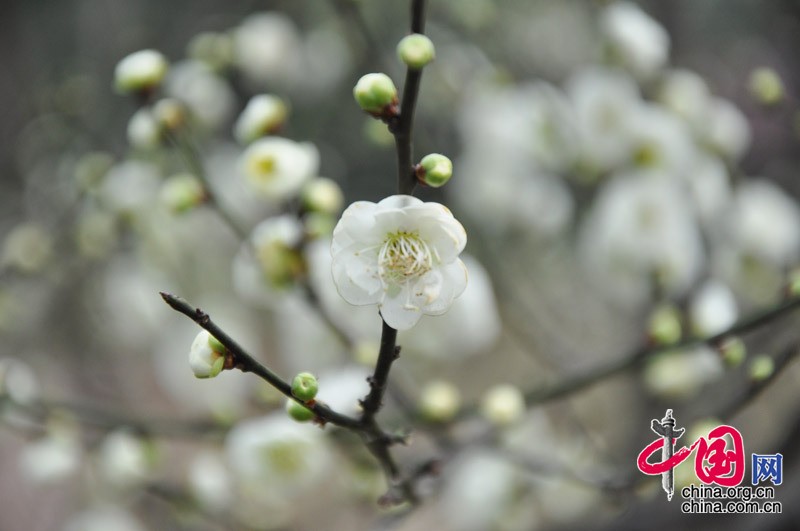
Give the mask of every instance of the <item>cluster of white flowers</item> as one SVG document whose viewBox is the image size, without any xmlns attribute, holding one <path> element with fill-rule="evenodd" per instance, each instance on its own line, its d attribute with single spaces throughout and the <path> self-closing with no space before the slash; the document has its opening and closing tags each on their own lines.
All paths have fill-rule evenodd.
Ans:
<svg viewBox="0 0 800 531">
<path fill-rule="evenodd" d="M 588 275 L 611 297 L 627 304 L 641 304 L 655 293 L 668 297 L 682 296 L 705 275 L 721 275 L 725 282 L 740 284 L 749 269 L 736 266 L 752 259 L 776 270 L 796 261 L 800 247 L 800 209 L 776 185 L 764 179 L 734 182 L 729 170 L 749 148 L 751 133 L 745 116 L 730 102 L 714 95 L 702 78 L 689 70 L 668 68 L 669 39 L 663 28 L 632 2 L 615 2 L 605 8 L 600 18 L 600 37 L 606 45 L 605 65 L 580 67 L 567 78 L 563 89 L 549 83 L 502 85 L 479 79 L 467 92 L 460 127 L 465 149 L 460 160 L 461 175 L 453 190 L 456 201 L 488 230 L 496 232 L 521 227 L 546 235 L 563 232 L 572 223 L 575 200 L 571 189 L 579 189 L 581 200 L 589 203 L 588 214 L 579 220 L 577 250 Z"/>
</svg>

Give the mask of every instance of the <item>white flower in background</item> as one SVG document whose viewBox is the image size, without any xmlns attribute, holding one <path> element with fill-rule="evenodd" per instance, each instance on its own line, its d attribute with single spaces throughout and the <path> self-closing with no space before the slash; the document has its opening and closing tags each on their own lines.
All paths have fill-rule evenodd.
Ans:
<svg viewBox="0 0 800 531">
<path fill-rule="evenodd" d="M 469 281 L 462 295 L 455 300 L 450 310 L 441 317 L 423 317 L 413 330 L 400 336 L 399 343 L 403 344 L 404 354 L 417 354 L 426 358 L 448 360 L 464 359 L 489 350 L 499 337 L 502 325 L 491 280 L 487 271 L 476 258 L 462 253 L 462 259 L 469 272 Z"/>
<path fill-rule="evenodd" d="M 264 197 L 277 202 L 286 201 L 297 195 L 304 184 L 317 174 L 319 166 L 319 153 L 312 143 L 298 143 L 288 139 L 277 137 L 266 137 L 251 143 L 241 156 L 240 164 L 242 172 L 251 188 Z"/>
<path fill-rule="evenodd" d="M 362 201 L 354 203 L 346 209 L 334 231 L 332 244 L 333 278 L 342 297 L 350 303 L 356 305 L 378 304 L 383 318 L 388 325 L 399 330 L 405 330 L 413 327 L 423 314 L 439 316 L 448 310 L 454 299 L 464 291 L 467 281 L 467 270 L 458 256 L 466 244 L 466 231 L 446 207 L 437 203 L 425 203 L 411 196 L 395 195 L 376 203 Z"/>
<path fill-rule="evenodd" d="M 235 110 L 236 104 L 236 96 L 227 81 L 216 73 L 203 62 L 191 60 L 185 60 L 173 66 L 166 80 L 166 94 L 184 103 L 199 123 L 209 129 L 217 129 L 228 123 Z"/>
<path fill-rule="evenodd" d="M 370 389 L 368 379 L 372 372 L 369 368 L 360 366 L 351 366 L 341 367 L 341 362 L 339 367 L 321 373 L 318 379 L 320 387 L 316 399 L 322 401 L 336 411 L 349 415 L 357 415 L 362 411 L 359 401 L 369 393 Z"/>
<path fill-rule="evenodd" d="M 112 167 L 107 173 L 100 186 L 100 197 L 104 205 L 119 214 L 126 215 L 131 215 L 155 205 L 160 187 L 160 179 L 157 167 L 153 163 L 136 160 L 127 160 Z"/>
<path fill-rule="evenodd" d="M 615 2 L 606 8 L 601 15 L 600 24 L 601 33 L 606 40 L 613 60 L 618 61 L 640 78 L 650 78 L 666 65 L 668 59 L 670 43 L 669 35 L 663 27 L 635 4 L 630 2 Z"/>
<path fill-rule="evenodd" d="M 115 84 L 118 91 L 125 93 L 150 89 L 158 85 L 162 80 L 167 72 L 169 65 L 164 55 L 155 50 L 148 49 L 135 52 L 125 57 L 115 67 Z"/>
<path fill-rule="evenodd" d="M 287 118 L 289 110 L 285 102 L 276 96 L 269 94 L 260 94 L 251 98 L 234 125 L 234 135 L 241 144 L 246 145 L 260 137 L 275 133 L 283 125 Z"/>
<path fill-rule="evenodd" d="M 681 294 L 687 290 L 700 272 L 704 261 L 704 249 L 698 228 L 694 218 L 690 202 L 680 182 L 665 176 L 654 175 L 640 172 L 616 177 L 603 188 L 584 222 L 579 240 L 579 246 L 589 273 L 595 276 L 597 283 L 613 298 L 635 305 L 646 301 L 656 283 L 668 294 Z"/>
<path fill-rule="evenodd" d="M 53 256 L 54 239 L 46 228 L 34 222 L 23 222 L 12 228 L 6 235 L 2 245 L 2 252 L 0 256 L 0 266 L 5 267 L 9 266 L 26 273 L 36 273 L 41 271 L 50 261 Z"/>
<path fill-rule="evenodd" d="M 229 472 L 221 455 L 211 451 L 203 451 L 193 458 L 188 468 L 188 485 L 193 497 L 200 503 L 203 508 L 215 512 L 222 511 L 229 508 L 233 500 L 234 494 L 232 488 L 232 482 Z"/>
<path fill-rule="evenodd" d="M 721 98 L 713 98 L 709 104 L 707 118 L 702 134 L 703 138 L 718 153 L 729 160 L 738 161 L 751 145 L 752 134 L 749 123 L 743 113 L 731 102 Z"/>
<path fill-rule="evenodd" d="M 296 26 L 289 18 L 282 14 L 271 12 L 251 14 L 232 32 L 234 62 L 250 82 L 260 86 L 277 83 L 284 86 L 295 80 L 300 72 L 302 64 L 302 41 Z"/>
<path fill-rule="evenodd" d="M 464 531 L 480 531 L 499 528 L 498 523 L 507 515 L 515 497 L 516 487 L 522 482 L 518 470 L 506 457 L 483 450 L 473 450 L 459 455 L 447 468 L 446 481 L 441 498 L 442 512 L 452 529 L 458 529 Z"/>
<path fill-rule="evenodd" d="M 76 434 L 69 428 L 54 428 L 51 433 L 42 438 L 27 444 L 21 451 L 18 462 L 23 477 L 34 483 L 41 484 L 50 484 L 58 482 L 76 472 L 79 468 L 82 455 L 80 443 Z"/>
<path fill-rule="evenodd" d="M 253 229 L 248 242 L 242 245 L 233 262 L 233 282 L 235 290 L 242 298 L 258 305 L 268 305 L 276 299 L 275 292 L 292 286 L 299 275 L 303 273 L 305 268 L 303 257 L 298 250 L 303 234 L 302 224 L 293 216 L 285 215 L 265 219 Z"/>
<path fill-rule="evenodd" d="M 507 426 L 519 420 L 525 413 L 526 408 L 524 395 L 516 386 L 509 384 L 499 384 L 489 389 L 482 398 L 480 410 L 482 415 L 491 422 L 499 426 Z"/>
<path fill-rule="evenodd" d="M 461 395 L 457 387 L 448 381 L 442 380 L 434 380 L 426 384 L 420 391 L 417 407 L 421 414 L 428 420 L 436 422 L 447 422 L 453 419 L 458 412 L 461 406 Z"/>
<path fill-rule="evenodd" d="M 646 387 L 652 392 L 665 398 L 678 399 L 684 399 L 689 398 L 695 394 L 705 385 L 713 381 L 723 374 L 723 367 L 721 358 L 717 352 L 706 346 L 701 346 L 696 348 L 682 351 L 664 353 L 650 360 L 645 368 L 643 376 Z"/>
<path fill-rule="evenodd" d="M 158 147 L 162 138 L 160 125 L 149 108 L 144 107 L 137 110 L 131 117 L 128 123 L 127 130 L 127 139 L 131 146 L 138 149 L 149 150 Z"/>
<path fill-rule="evenodd" d="M 99 453 L 100 466 L 103 476 L 112 485 L 123 488 L 139 485 L 148 479 L 150 471 L 150 462 L 147 449 L 143 441 L 128 431 L 122 430 L 117 430 L 106 436 L 102 443 Z"/>
<path fill-rule="evenodd" d="M 580 164 L 590 170 L 602 172 L 614 169 L 629 159 L 632 141 L 630 132 L 638 109 L 643 103 L 636 82 L 623 72 L 595 67 L 580 70 L 567 81 L 567 92 L 574 107 L 580 139 Z"/>
<path fill-rule="evenodd" d="M 64 527 L 64 531 L 144 531 L 147 529 L 135 519 L 128 511 L 123 508 L 109 505 L 84 511 L 73 516 L 69 519 Z"/>
<path fill-rule="evenodd" d="M 676 69 L 666 73 L 661 81 L 657 96 L 658 101 L 671 111 L 680 117 L 691 126 L 694 131 L 699 131 L 705 128 L 711 96 L 709 89 L 704 79 L 696 73 L 688 70 Z"/>
<path fill-rule="evenodd" d="M 637 167 L 647 169 L 660 169 L 675 175 L 683 175 L 688 164 L 695 156 L 695 147 L 688 126 L 678 118 L 658 105 L 648 104 L 642 104 L 632 113 L 630 133 L 632 145 L 629 155 L 630 163 Z"/>
<path fill-rule="evenodd" d="M 13 358 L 0 358 L 0 397 L 6 395 L 19 404 L 25 404 L 30 403 L 37 399 L 39 395 L 39 385 L 34 372 L 28 364 L 20 360 Z"/>
<path fill-rule="evenodd" d="M 547 83 L 537 82 L 519 86 L 498 88 L 494 86 L 482 87 L 467 96 L 460 118 L 459 128 L 465 141 L 467 152 L 477 150 L 483 155 L 490 154 L 493 161 L 511 156 L 526 160 L 529 167 L 550 171 L 560 171 L 570 167 L 575 158 L 577 134 L 573 112 L 565 95 L 557 88 Z"/>
<path fill-rule="evenodd" d="M 728 222 L 728 228 L 734 244 L 740 252 L 776 266 L 789 265 L 800 256 L 800 209 L 792 198 L 771 182 L 763 179 L 758 179 L 744 182 L 738 187 Z"/>
<path fill-rule="evenodd" d="M 713 155 L 702 152 L 698 152 L 688 170 L 681 174 L 691 193 L 696 212 L 706 228 L 711 228 L 715 226 L 724 211 L 730 203 L 732 196 L 732 192 L 728 171 L 724 163 Z"/>
<path fill-rule="evenodd" d="M 280 412 L 265 417 L 239 422 L 229 433 L 225 442 L 226 455 L 235 479 L 246 489 L 263 489 L 266 496 L 293 496 L 311 487 L 326 476 L 331 462 L 331 456 L 324 433 L 318 429 L 295 422 Z"/>
<path fill-rule="evenodd" d="M 736 300 L 729 287 L 720 281 L 711 278 L 694 294 L 689 307 L 689 319 L 694 333 L 703 336 L 708 336 L 716 334 L 725 330 L 735 323 L 738 317 L 738 310 Z"/>
</svg>

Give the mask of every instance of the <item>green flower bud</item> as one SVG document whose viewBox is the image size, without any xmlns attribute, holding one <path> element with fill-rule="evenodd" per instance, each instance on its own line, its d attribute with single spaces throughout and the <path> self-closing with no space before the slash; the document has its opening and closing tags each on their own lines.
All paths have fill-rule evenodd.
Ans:
<svg viewBox="0 0 800 531">
<path fill-rule="evenodd" d="M 775 368 L 773 359 L 767 355 L 762 354 L 754 357 L 749 367 L 749 372 L 750 378 L 754 381 L 759 382 L 771 377 L 774 372 Z"/>
<path fill-rule="evenodd" d="M 160 193 L 160 200 L 168 209 L 174 213 L 183 213 L 188 211 L 204 202 L 206 198 L 206 194 L 202 184 L 193 175 L 187 174 L 180 174 L 171 177 L 166 180 L 162 186 Z"/>
<path fill-rule="evenodd" d="M 648 332 L 649 336 L 654 343 L 660 345 L 666 345 L 673 344 L 680 340 L 682 334 L 681 317 L 680 313 L 677 308 L 670 304 L 665 304 L 656 308 L 650 318 L 648 326 Z"/>
<path fill-rule="evenodd" d="M 400 60 L 410 68 L 418 70 L 422 68 L 435 59 L 435 49 L 431 40 L 426 36 L 422 34 L 412 34 L 403 38 L 399 43 L 397 47 L 397 53 Z"/>
<path fill-rule="evenodd" d="M 743 341 L 737 337 L 728 337 L 718 347 L 724 361 L 728 366 L 735 367 L 739 366 L 743 362 L 746 357 L 747 353 L 746 347 Z"/>
<path fill-rule="evenodd" d="M 791 297 L 796 297 L 800 296 L 800 268 L 796 268 L 790 272 L 789 276 L 788 285 L 788 295 Z"/>
<path fill-rule="evenodd" d="M 192 58 L 207 64 L 213 71 L 223 71 L 233 63 L 234 57 L 233 43 L 230 35 L 224 33 L 208 32 L 203 32 L 192 37 L 187 47 L 187 55 Z"/>
<path fill-rule="evenodd" d="M 305 185 L 301 192 L 302 203 L 306 210 L 316 212 L 333 215 L 337 214 L 341 211 L 344 201 L 344 197 L 341 189 L 337 183 L 331 179 L 320 177 L 312 180 Z"/>
<path fill-rule="evenodd" d="M 778 103 L 784 98 L 784 87 L 781 79 L 773 69 L 766 67 L 762 67 L 754 70 L 751 74 L 749 80 L 749 88 L 752 95 L 759 103 L 766 105 L 773 105 Z"/>
<path fill-rule="evenodd" d="M 392 80 L 386 74 L 380 73 L 370 73 L 361 77 L 355 86 L 353 92 L 355 99 L 361 108 L 365 111 L 376 116 L 393 115 L 397 112 L 396 106 L 398 102 L 397 90 Z"/>
<path fill-rule="evenodd" d="M 164 55 L 155 50 L 141 50 L 125 57 L 118 63 L 115 69 L 115 87 L 121 93 L 147 92 L 157 87 L 161 82 L 166 74 L 169 65 Z"/>
<path fill-rule="evenodd" d="M 435 153 L 424 156 L 416 168 L 417 178 L 421 183 L 431 187 L 437 188 L 443 186 L 451 178 L 453 171 L 453 166 L 451 160 L 447 157 L 440 154 Z"/>
<path fill-rule="evenodd" d="M 312 420 L 315 416 L 313 411 L 291 399 L 288 399 L 286 403 L 286 410 L 291 418 L 299 422 L 306 422 Z"/>
<path fill-rule="evenodd" d="M 307 402 L 315 398 L 318 391 L 318 382 L 315 376 L 307 372 L 303 372 L 296 375 L 293 380 L 291 389 L 293 396 L 305 402 Z"/>
<path fill-rule="evenodd" d="M 339 218 L 331 215 L 315 212 L 310 212 L 304 216 L 303 220 L 305 233 L 308 238 L 313 239 L 331 236 Z"/>
</svg>

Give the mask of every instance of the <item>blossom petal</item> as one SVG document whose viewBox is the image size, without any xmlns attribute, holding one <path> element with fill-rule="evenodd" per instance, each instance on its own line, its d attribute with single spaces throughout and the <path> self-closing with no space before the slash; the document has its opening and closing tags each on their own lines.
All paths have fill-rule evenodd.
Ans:
<svg viewBox="0 0 800 531">
<path fill-rule="evenodd" d="M 439 269 L 441 276 L 441 286 L 437 297 L 422 308 L 424 314 L 429 315 L 440 315 L 446 312 L 452 304 L 453 300 L 461 295 L 465 290 L 467 283 L 468 275 L 466 267 L 462 260 L 456 259 L 453 263 L 443 266 Z"/>
<path fill-rule="evenodd" d="M 413 327 L 419 320 L 423 314 L 419 307 L 407 303 L 409 296 L 408 291 L 409 287 L 404 287 L 399 294 L 394 297 L 385 297 L 379 306 L 382 318 L 390 326 L 398 330 L 407 330 Z"/>
<path fill-rule="evenodd" d="M 415 197 L 407 195 L 393 195 L 382 200 L 377 204 L 384 209 L 401 209 L 418 205 L 424 205 L 423 201 Z"/>
<path fill-rule="evenodd" d="M 376 261 L 365 256 L 360 256 L 346 250 L 334 255 L 332 265 L 333 279 L 339 293 L 348 303 L 355 305 L 377 304 L 382 296 L 382 285 L 377 273 L 377 265 Z"/>
<path fill-rule="evenodd" d="M 334 229 L 332 245 L 332 253 L 335 254 L 341 249 L 349 246 L 356 241 L 361 242 L 367 245 L 377 237 L 374 233 L 376 204 L 368 201 L 359 201 L 352 204 L 344 211 L 340 220 Z"/>
<path fill-rule="evenodd" d="M 441 263 L 446 264 L 452 263 L 464 249 L 467 239 L 466 232 L 462 225 L 452 217 L 447 218 L 443 217 L 437 218 L 429 218 L 422 221 L 419 226 L 420 235 L 435 252 Z"/>
</svg>

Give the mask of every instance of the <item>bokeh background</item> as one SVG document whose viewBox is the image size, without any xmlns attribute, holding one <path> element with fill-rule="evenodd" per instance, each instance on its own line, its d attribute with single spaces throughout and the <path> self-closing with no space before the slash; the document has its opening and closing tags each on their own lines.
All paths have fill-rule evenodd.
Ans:
<svg viewBox="0 0 800 531">
<path fill-rule="evenodd" d="M 325 399 L 347 411 L 362 394 L 381 326 L 374 309 L 353 308 L 339 300 L 329 277 L 326 229 L 302 253 L 324 307 L 356 341 L 341 345 L 292 286 L 277 286 L 242 260 L 242 240 L 209 205 L 174 214 L 160 193 L 166 178 L 187 171 L 182 156 L 153 129 L 132 127 L 131 117 L 149 105 L 114 90 L 114 68 L 121 58 L 143 48 L 160 50 L 172 66 L 152 101 L 172 97 L 187 105 L 193 139 L 220 203 L 248 233 L 260 222 L 297 209 L 295 197 L 279 203 L 248 189 L 232 127 L 253 94 L 279 95 L 291 109 L 280 136 L 313 144 L 320 157 L 317 172 L 340 185 L 345 205 L 357 200 L 376 201 L 395 192 L 395 149 L 383 125 L 358 110 L 351 87 L 366 72 L 385 71 L 401 86 L 404 70 L 394 51 L 408 27 L 407 2 L 41 0 L 5 3 L 0 13 L 0 328 L 0 530 L 274 529 L 722 529 L 793 529 L 798 521 L 800 419 L 797 317 L 787 310 L 743 336 L 745 356 L 710 347 L 661 353 L 557 399 L 539 404 L 537 392 L 610 365 L 652 344 L 715 334 L 750 316 L 799 295 L 800 199 L 796 51 L 800 45 L 800 4 L 743 0 L 648 2 L 429 0 L 427 32 L 437 47 L 437 60 L 424 72 L 415 130 L 415 153 L 443 152 L 454 160 L 455 176 L 442 190 L 418 189 L 418 197 L 446 203 L 468 230 L 470 289 L 446 317 L 428 319 L 399 337 L 405 353 L 392 372 L 394 390 L 382 416 L 388 428 L 417 428 L 410 446 L 398 449 L 399 461 L 409 469 L 436 457 L 440 473 L 421 482 L 422 506 L 383 509 L 374 502 L 387 488 L 375 464 L 348 434 L 289 422 L 280 399 L 253 376 L 227 372 L 212 381 L 194 380 L 186 358 L 197 328 L 163 304 L 157 291 L 173 291 L 202 307 L 264 362 L 287 376 L 304 369 L 320 374 Z M 648 425 L 668 408 L 692 435 L 723 420 L 742 430 L 746 453 L 784 453 L 784 484 L 776 489 L 783 515 L 681 515 L 678 499 L 666 504 L 658 479 L 638 474 L 634 458 L 653 437 Z M 676 473 L 676 485 L 693 481 L 685 467 Z"/>
</svg>

